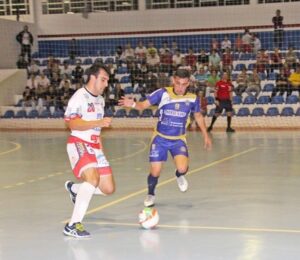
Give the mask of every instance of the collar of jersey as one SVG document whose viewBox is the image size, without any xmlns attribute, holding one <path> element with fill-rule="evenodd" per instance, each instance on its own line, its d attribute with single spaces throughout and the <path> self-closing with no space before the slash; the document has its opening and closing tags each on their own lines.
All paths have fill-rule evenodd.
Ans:
<svg viewBox="0 0 300 260">
<path fill-rule="evenodd" d="M 85 87 L 84 88 L 88 93 L 94 97 L 99 97 L 93 94 Z"/>
<path fill-rule="evenodd" d="M 174 92 L 174 88 L 172 87 L 167 87 L 165 88 L 167 92 L 172 99 L 181 99 L 187 97 L 193 97 L 196 96 L 192 93 L 187 92 L 183 95 L 178 95 L 175 93 Z"/>
</svg>

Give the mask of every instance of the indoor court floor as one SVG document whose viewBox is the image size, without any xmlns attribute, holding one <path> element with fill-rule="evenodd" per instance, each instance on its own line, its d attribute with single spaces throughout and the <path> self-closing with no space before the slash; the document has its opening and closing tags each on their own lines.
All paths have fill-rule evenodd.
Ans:
<svg viewBox="0 0 300 260">
<path fill-rule="evenodd" d="M 26 260 L 92 260 L 101 259 L 108 260 L 123 259 L 238 260 L 263 260 L 300 259 L 300 131 L 257 131 L 253 132 L 241 131 L 234 134 L 227 134 L 220 131 L 212 133 L 213 147 L 210 151 L 204 151 L 201 134 L 195 131 L 188 133 L 188 143 L 190 151 L 189 189 L 185 194 L 179 191 L 174 175 L 174 167 L 171 161 L 166 162 L 156 193 L 157 198 L 155 206 L 161 216 L 158 228 L 154 230 L 142 230 L 138 224 L 138 212 L 143 209 L 143 201 L 146 194 L 146 179 L 149 170 L 148 161 L 148 146 L 151 136 L 151 131 L 104 131 L 103 136 L 105 152 L 113 168 L 117 190 L 112 196 L 94 196 L 83 223 L 93 237 L 80 240 L 67 237 L 62 234 L 64 224 L 71 215 L 73 207 L 64 186 L 66 180 L 75 180 L 71 172 L 65 149 L 65 145 L 68 132 L 58 131 L 0 132 L 0 260 Z"/>
</svg>

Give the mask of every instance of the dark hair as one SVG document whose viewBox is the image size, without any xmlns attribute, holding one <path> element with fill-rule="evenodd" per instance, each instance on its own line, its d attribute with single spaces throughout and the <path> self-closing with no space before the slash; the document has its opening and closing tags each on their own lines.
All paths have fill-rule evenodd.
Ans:
<svg viewBox="0 0 300 260">
<path fill-rule="evenodd" d="M 100 71 L 100 70 L 104 70 L 108 75 L 109 76 L 110 76 L 110 72 L 108 68 L 104 64 L 100 63 L 96 63 L 94 64 L 89 68 L 87 72 L 88 78 L 89 80 L 90 78 L 90 76 L 93 75 L 97 77 Z"/>
<path fill-rule="evenodd" d="M 181 78 L 190 78 L 190 72 L 186 69 L 179 68 L 179 70 L 178 68 L 174 74 L 174 76 Z"/>
</svg>

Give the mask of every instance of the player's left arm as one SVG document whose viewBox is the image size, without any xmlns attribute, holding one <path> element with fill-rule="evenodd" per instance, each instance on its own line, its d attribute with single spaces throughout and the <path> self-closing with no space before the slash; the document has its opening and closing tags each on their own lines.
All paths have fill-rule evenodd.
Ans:
<svg viewBox="0 0 300 260">
<path fill-rule="evenodd" d="M 143 110 L 151 106 L 151 104 L 148 99 L 144 100 L 145 101 L 138 102 L 134 101 L 134 99 L 130 97 L 125 97 L 127 96 L 123 97 L 118 101 L 118 105 L 126 107 L 129 107 L 134 108 L 138 110 Z"/>
<path fill-rule="evenodd" d="M 207 132 L 206 127 L 205 121 L 203 115 L 199 112 L 195 112 L 194 115 L 195 120 L 200 128 L 203 135 L 204 141 L 204 148 L 206 149 L 210 149 L 212 145 L 212 141 Z"/>
</svg>

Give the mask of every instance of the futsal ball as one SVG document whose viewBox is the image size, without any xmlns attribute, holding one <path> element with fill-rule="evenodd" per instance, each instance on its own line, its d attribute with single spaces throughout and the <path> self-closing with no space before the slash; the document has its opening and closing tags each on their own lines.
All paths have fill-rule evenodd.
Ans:
<svg viewBox="0 0 300 260">
<path fill-rule="evenodd" d="M 156 209 L 152 207 L 145 207 L 139 214 L 139 223 L 143 229 L 152 229 L 156 227 L 159 221 L 159 215 Z"/>
</svg>

